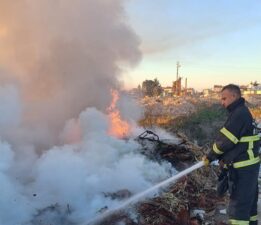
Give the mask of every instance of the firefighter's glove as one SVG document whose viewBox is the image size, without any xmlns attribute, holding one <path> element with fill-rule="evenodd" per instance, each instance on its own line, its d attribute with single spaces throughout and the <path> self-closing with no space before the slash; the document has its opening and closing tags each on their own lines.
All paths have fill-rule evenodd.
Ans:
<svg viewBox="0 0 261 225">
<path fill-rule="evenodd" d="M 202 157 L 202 160 L 205 166 L 209 166 L 210 162 L 206 155 Z"/>
</svg>

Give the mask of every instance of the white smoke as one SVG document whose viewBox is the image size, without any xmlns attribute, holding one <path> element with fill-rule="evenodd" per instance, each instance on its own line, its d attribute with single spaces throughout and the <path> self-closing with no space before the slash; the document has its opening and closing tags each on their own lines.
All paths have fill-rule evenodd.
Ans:
<svg viewBox="0 0 261 225">
<path fill-rule="evenodd" d="M 137 193 L 149 187 L 153 184 L 169 176 L 169 171 L 173 170 L 169 164 L 159 165 L 159 164 L 148 160 L 142 155 L 138 153 L 139 145 L 131 139 L 129 141 L 116 139 L 107 135 L 105 130 L 108 130 L 107 116 L 93 108 L 88 108 L 79 116 L 78 123 L 81 127 L 83 140 L 76 144 L 53 147 L 41 155 L 35 162 L 26 166 L 32 170 L 21 178 L 15 179 L 19 171 L 25 165 L 14 162 L 14 154 L 8 143 L 1 143 L 1 152 L 0 171 L 1 181 L 4 184 L 1 189 L 0 206 L 1 220 L 1 224 L 10 225 L 17 224 L 38 224 L 40 220 L 45 221 L 51 221 L 58 225 L 63 224 L 62 220 L 73 223 L 82 223 L 95 216 L 99 210 L 105 207 L 109 208 L 119 204 L 119 200 L 113 200 L 105 196 L 105 193 L 114 193 L 119 190 L 126 189 L 133 193 Z"/>
<path fill-rule="evenodd" d="M 20 224 L 20 222 L 27 221 L 30 219 L 30 214 L 33 212 L 29 205 L 29 200 L 22 194 L 23 190 L 22 186 L 16 181 L 15 177 L 10 176 L 9 171 L 11 168 L 16 166 L 14 160 L 14 154 L 11 149 L 10 145 L 5 142 L 0 142 L 0 149 L 1 153 L 0 162 L 0 180 L 1 186 L 0 209 L 0 225 L 8 224 L 6 225 L 16 224 Z"/>
<path fill-rule="evenodd" d="M 117 205 L 119 201 L 106 197 L 106 193 L 113 193 L 125 188 L 134 194 L 169 176 L 170 164 L 160 165 L 147 159 L 138 152 L 140 146 L 133 140 L 119 140 L 107 135 L 108 119 L 104 112 L 110 101 L 110 88 L 120 88 L 121 65 L 133 66 L 140 61 L 139 40 L 126 22 L 123 1 L 117 0 L 25 0 L 15 1 L 1 0 L 0 5 L 0 124 L 0 191 L 0 225 L 36 225 L 44 223 L 58 225 L 79 224 L 95 216 L 100 209 Z M 125 118 L 134 123 L 141 112 L 126 99 L 120 103 Z M 141 128 L 136 128 L 133 136 L 140 132 Z"/>
</svg>

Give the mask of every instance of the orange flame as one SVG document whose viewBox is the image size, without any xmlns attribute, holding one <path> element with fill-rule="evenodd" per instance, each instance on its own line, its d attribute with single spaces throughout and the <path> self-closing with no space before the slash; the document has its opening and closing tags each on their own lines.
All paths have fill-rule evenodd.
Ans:
<svg viewBox="0 0 261 225">
<path fill-rule="evenodd" d="M 130 132 L 130 125 L 125 121 L 121 119 L 120 111 L 119 110 L 116 105 L 116 104 L 119 99 L 119 95 L 118 91 L 114 90 L 111 90 L 112 100 L 111 104 L 107 109 L 108 114 L 110 123 L 109 132 L 108 130 L 109 135 L 111 135 L 118 138 L 123 138 L 127 136 Z"/>
</svg>

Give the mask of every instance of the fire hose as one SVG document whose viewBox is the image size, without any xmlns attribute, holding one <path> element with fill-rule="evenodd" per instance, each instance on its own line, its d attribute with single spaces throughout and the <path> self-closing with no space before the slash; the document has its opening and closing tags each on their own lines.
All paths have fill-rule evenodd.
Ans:
<svg viewBox="0 0 261 225">
<path fill-rule="evenodd" d="M 97 216 L 82 224 L 83 225 L 90 225 L 98 223 L 112 215 L 117 212 L 124 209 L 131 204 L 132 204 L 136 203 L 140 201 L 148 195 L 156 191 L 160 188 L 166 187 L 166 186 L 180 178 L 192 172 L 193 171 L 198 169 L 206 165 L 204 161 L 200 161 L 194 165 L 171 177 L 159 183 L 144 191 L 139 193 L 128 199 L 117 207 L 110 209 L 106 211 L 102 214 Z"/>
</svg>

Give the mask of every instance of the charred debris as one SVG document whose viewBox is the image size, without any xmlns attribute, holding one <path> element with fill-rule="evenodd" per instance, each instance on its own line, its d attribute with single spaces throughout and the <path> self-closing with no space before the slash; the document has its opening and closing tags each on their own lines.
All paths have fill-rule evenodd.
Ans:
<svg viewBox="0 0 261 225">
<path fill-rule="evenodd" d="M 204 225 L 211 224 L 224 225 L 226 220 L 226 213 L 225 208 L 227 201 L 227 196 L 221 198 L 216 195 L 217 168 L 201 168 L 182 178 L 162 191 L 160 195 L 143 201 L 131 206 L 126 210 L 118 211 L 114 214 L 100 222 L 95 224 L 104 225 L 117 225 L 121 224 L 128 225 Z M 162 139 L 155 133 L 147 129 L 135 139 L 142 147 L 141 152 L 149 158 L 159 162 L 166 161 L 170 162 L 177 171 L 181 171 L 191 166 L 200 160 L 206 150 L 192 143 L 184 135 L 179 135 L 177 140 Z M 123 200 L 128 198 L 133 194 L 126 190 L 120 190 L 115 193 L 104 193 L 108 198 Z M 97 213 L 102 213 L 106 212 L 107 208 L 103 208 Z"/>
</svg>

